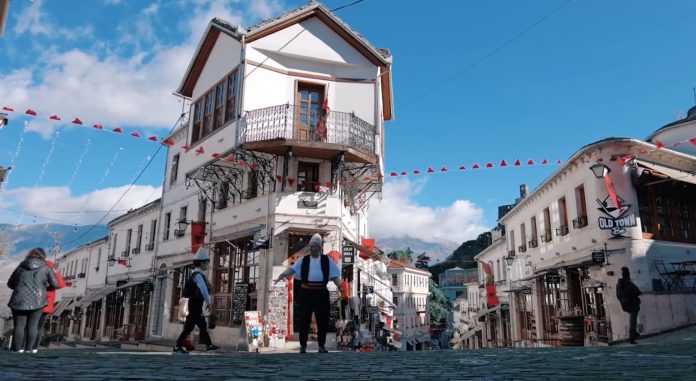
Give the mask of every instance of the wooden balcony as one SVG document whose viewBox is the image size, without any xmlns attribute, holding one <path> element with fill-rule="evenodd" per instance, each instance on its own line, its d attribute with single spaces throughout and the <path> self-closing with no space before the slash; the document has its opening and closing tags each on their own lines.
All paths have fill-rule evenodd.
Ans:
<svg viewBox="0 0 696 381">
<path fill-rule="evenodd" d="M 295 157 L 310 157 L 330 160 L 343 153 L 346 162 L 373 164 L 378 163 L 375 151 L 375 127 L 351 113 L 339 112 L 331 110 L 327 113 L 322 110 L 285 104 L 247 111 L 240 121 L 240 144 L 243 149 L 279 155 L 285 154 L 290 147 Z"/>
</svg>

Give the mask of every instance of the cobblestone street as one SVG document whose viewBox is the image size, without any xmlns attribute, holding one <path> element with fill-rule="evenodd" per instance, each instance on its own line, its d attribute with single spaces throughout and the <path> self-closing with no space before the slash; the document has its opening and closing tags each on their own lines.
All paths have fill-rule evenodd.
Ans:
<svg viewBox="0 0 696 381">
<path fill-rule="evenodd" d="M 696 328 L 686 330 L 643 340 L 636 346 L 622 345 L 610 347 L 525 349 L 503 350 L 355 353 L 339 352 L 327 354 L 269 354 L 239 353 L 188 355 L 176 355 L 160 352 L 133 352 L 114 350 L 76 350 L 67 349 L 45 350 L 35 355 L 0 352 L 0 380 L 39 380 L 43 379 L 68 380 L 168 380 L 175 379 L 198 380 L 238 380 L 243 379 L 266 380 L 395 380 L 412 379 L 435 380 L 654 380 L 696 380 Z"/>
</svg>

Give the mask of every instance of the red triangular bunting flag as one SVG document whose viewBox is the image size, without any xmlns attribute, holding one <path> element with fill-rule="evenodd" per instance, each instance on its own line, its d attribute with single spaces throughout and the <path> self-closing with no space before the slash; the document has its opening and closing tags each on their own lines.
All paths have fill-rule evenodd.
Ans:
<svg viewBox="0 0 696 381">
<path fill-rule="evenodd" d="M 492 163 L 491 162 L 487 162 L 489 163 L 486 163 L 485 167 L 488 168 L 492 168 L 494 167 Z"/>
<path fill-rule="evenodd" d="M 314 188 L 315 188 L 315 191 L 319 191 L 321 187 L 320 184 L 316 184 Z"/>
<path fill-rule="evenodd" d="M 101 124 L 95 124 L 94 123 L 93 128 L 97 129 L 101 129 L 99 130 L 103 129 L 103 126 Z"/>
<path fill-rule="evenodd" d="M 516 159 L 514 163 L 514 166 L 520 166 L 521 164 L 521 163 L 520 159 Z"/>
<path fill-rule="evenodd" d="M 352 184 L 358 183 L 356 182 L 358 181 L 354 178 L 352 178 L 349 183 Z"/>
<path fill-rule="evenodd" d="M 416 170 L 413 171 L 414 174 L 417 175 L 421 173 L 420 171 L 416 169 Z"/>
<path fill-rule="evenodd" d="M 534 165 L 534 161 L 531 159 L 530 158 L 527 162 L 527 165 Z"/>
<path fill-rule="evenodd" d="M 506 161 L 503 159 L 502 159 L 499 166 L 502 167 L 506 167 L 507 165 Z"/>
<path fill-rule="evenodd" d="M 76 117 L 72 122 L 74 124 L 79 125 L 83 125 L 83 123 L 80 119 Z"/>
<path fill-rule="evenodd" d="M 122 129 L 118 127 L 115 128 L 111 130 L 114 132 L 117 133 L 122 133 Z"/>
<path fill-rule="evenodd" d="M 129 136 L 137 137 L 141 137 L 141 135 L 137 132 L 133 132 L 129 134 L 131 135 Z"/>
<path fill-rule="evenodd" d="M 557 161 L 556 159 L 556 164 L 561 164 L 562 162 L 559 158 Z"/>
<path fill-rule="evenodd" d="M 689 142 L 694 145 L 696 145 L 696 138 L 693 138 L 689 139 Z"/>
<path fill-rule="evenodd" d="M 444 166 L 439 170 L 442 172 L 446 172 L 449 170 Z"/>
<path fill-rule="evenodd" d="M 210 156 L 216 159 L 219 159 L 221 155 L 218 153 L 214 153 Z"/>
<path fill-rule="evenodd" d="M 282 180 L 282 176 L 278 175 L 275 176 L 277 182 L 281 182 Z"/>
<path fill-rule="evenodd" d="M 192 148 L 188 145 L 184 145 L 180 147 L 186 152 L 187 152 Z"/>
<path fill-rule="evenodd" d="M 289 186 L 293 186 L 293 185 L 295 181 L 295 179 L 293 178 L 287 178 L 287 181 Z"/>
<path fill-rule="evenodd" d="M 671 146 L 673 147 L 677 147 L 681 145 L 683 143 L 679 142 L 674 142 L 676 143 L 672 143 Z"/>
<path fill-rule="evenodd" d="M 427 173 L 432 173 L 435 171 L 432 169 L 433 168 L 429 166 L 427 170 Z"/>
<path fill-rule="evenodd" d="M 173 146 L 175 143 L 173 139 L 172 138 L 168 138 L 163 140 L 163 144 L 167 145 L 168 146 Z"/>
<path fill-rule="evenodd" d="M 646 154 L 650 151 L 649 150 L 644 148 L 645 149 L 641 149 L 640 152 L 642 154 Z"/>
<path fill-rule="evenodd" d="M 476 162 L 472 167 L 472 169 L 479 169 L 480 167 Z"/>
<path fill-rule="evenodd" d="M 367 181 L 369 181 L 373 179 L 369 176 L 365 176 L 363 179 Z"/>
<path fill-rule="evenodd" d="M 661 141 L 657 140 L 656 139 L 655 144 L 657 148 L 657 149 L 661 149 L 665 147 L 665 146 Z"/>
<path fill-rule="evenodd" d="M 4 111 L 8 111 L 13 112 L 14 110 L 14 109 L 10 107 L 5 106 L 2 108 Z"/>
<path fill-rule="evenodd" d="M 58 121 L 61 120 L 59 116 L 55 115 L 51 115 L 49 118 L 49 119 Z"/>
<path fill-rule="evenodd" d="M 378 172 L 376 176 L 378 180 L 379 180 L 383 179 L 384 175 L 380 172 Z"/>
<path fill-rule="evenodd" d="M 345 180 L 339 180 L 339 186 L 343 186 L 345 182 L 343 181 Z"/>
<path fill-rule="evenodd" d="M 194 151 L 198 154 L 203 154 L 205 153 L 204 148 L 205 147 L 201 146 Z"/>
<path fill-rule="evenodd" d="M 255 170 L 257 169 L 257 165 L 256 163 L 252 163 L 249 167 L 250 169 Z"/>
<path fill-rule="evenodd" d="M 548 163 L 548 161 L 545 157 L 541 163 L 543 165 L 549 164 Z"/>
<path fill-rule="evenodd" d="M 326 182 L 325 187 L 329 189 L 333 188 L 332 187 L 332 182 L 328 181 L 330 182 Z"/>
<path fill-rule="evenodd" d="M 33 116 L 37 116 L 37 115 L 36 111 L 35 111 L 31 109 L 27 109 L 25 113 L 25 114 Z"/>
<path fill-rule="evenodd" d="M 244 160 L 240 159 L 238 162 L 238 165 L 243 167 L 246 166 L 246 162 Z"/>
<path fill-rule="evenodd" d="M 463 165 L 462 165 L 457 168 L 461 171 L 466 170 L 466 167 Z"/>
<path fill-rule="evenodd" d="M 224 158 L 224 161 L 228 163 L 232 163 L 236 161 L 235 160 L 233 156 L 228 156 Z"/>
<path fill-rule="evenodd" d="M 157 142 L 158 140 L 157 136 L 153 136 L 155 135 L 148 137 L 148 140 L 152 141 Z"/>
<path fill-rule="evenodd" d="M 401 171 L 401 176 L 406 176 L 407 174 L 406 170 L 405 172 L 404 170 L 402 173 Z"/>
<path fill-rule="evenodd" d="M 394 172 L 391 172 L 390 175 L 392 177 L 398 176 L 398 173 Z"/>
</svg>

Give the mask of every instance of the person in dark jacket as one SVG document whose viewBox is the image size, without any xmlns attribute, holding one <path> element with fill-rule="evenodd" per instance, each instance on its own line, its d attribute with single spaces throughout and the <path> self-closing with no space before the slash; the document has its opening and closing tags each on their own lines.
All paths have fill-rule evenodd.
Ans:
<svg viewBox="0 0 696 381">
<path fill-rule="evenodd" d="M 47 290 L 56 288 L 60 285 L 53 271 L 45 262 L 46 255 L 43 249 L 35 248 L 30 251 L 24 261 L 15 269 L 7 283 L 8 287 L 13 290 L 8 306 L 12 309 L 14 322 L 13 341 L 13 350 L 18 352 L 31 351 L 36 340 L 38 332 L 38 325 L 43 309 L 47 304 Z"/>
<path fill-rule="evenodd" d="M 616 293 L 623 310 L 628 313 L 630 318 L 629 325 L 629 341 L 632 345 L 636 343 L 635 339 L 640 336 L 637 331 L 637 318 L 640 308 L 640 304 L 641 302 L 639 297 L 642 293 L 638 287 L 631 281 L 629 269 L 626 267 L 622 267 L 622 277 L 618 282 L 616 288 Z"/>
</svg>

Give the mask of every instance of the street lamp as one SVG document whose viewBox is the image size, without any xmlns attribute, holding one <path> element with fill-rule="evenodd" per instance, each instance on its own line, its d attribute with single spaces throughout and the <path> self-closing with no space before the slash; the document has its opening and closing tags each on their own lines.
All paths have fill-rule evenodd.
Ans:
<svg viewBox="0 0 696 381">
<path fill-rule="evenodd" d="M 116 258 L 113 256 L 111 256 L 107 258 L 108 266 L 113 267 L 116 263 Z"/>
<path fill-rule="evenodd" d="M 515 257 L 511 255 L 508 255 L 508 256 L 504 258 L 505 262 L 506 262 L 507 266 L 512 266 L 513 263 L 515 259 Z"/>
<path fill-rule="evenodd" d="M 609 167 L 602 163 L 598 162 L 591 166 L 590 169 L 594 174 L 597 179 L 600 179 L 606 177 L 610 172 L 611 171 Z"/>
<path fill-rule="evenodd" d="M 185 219 L 180 219 L 177 224 L 178 224 L 178 229 L 180 232 L 184 232 L 189 224 L 192 222 Z"/>
</svg>

